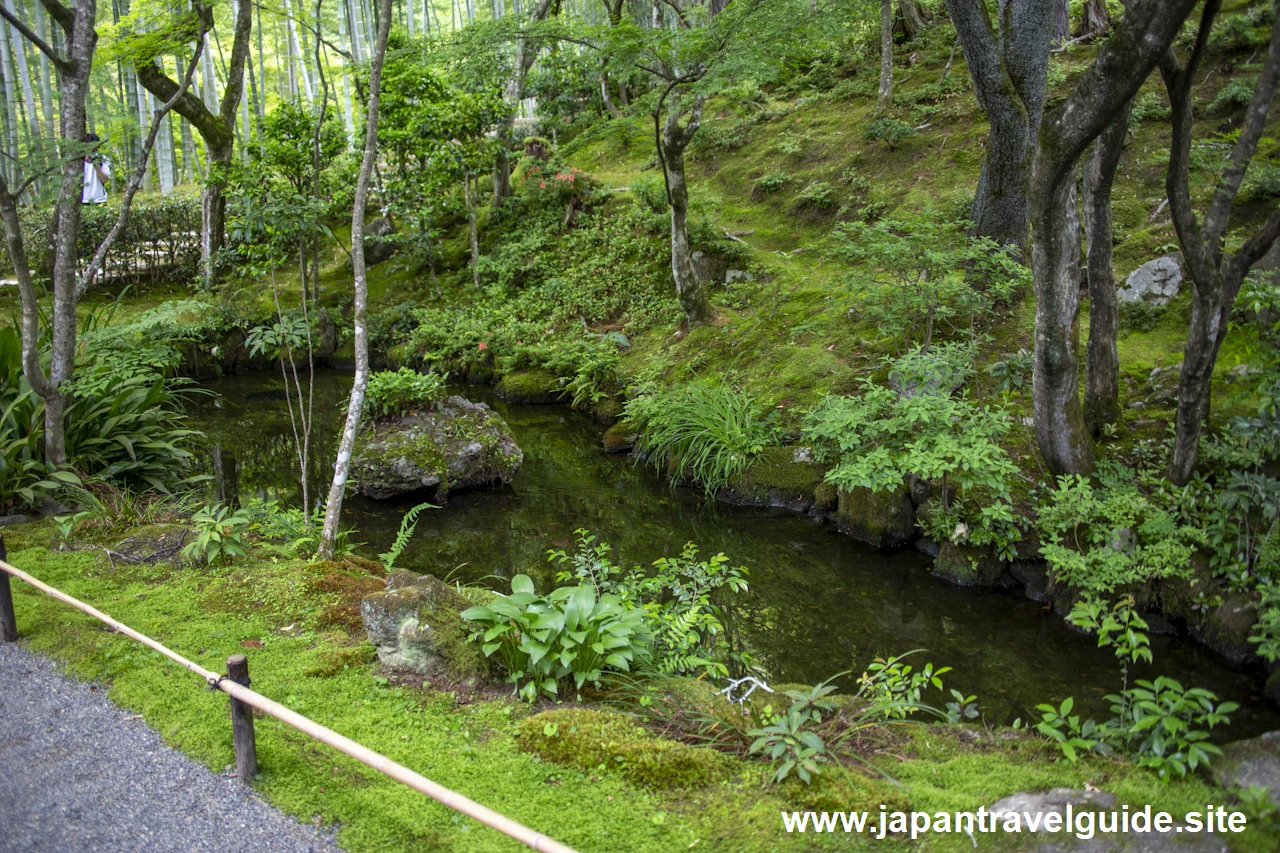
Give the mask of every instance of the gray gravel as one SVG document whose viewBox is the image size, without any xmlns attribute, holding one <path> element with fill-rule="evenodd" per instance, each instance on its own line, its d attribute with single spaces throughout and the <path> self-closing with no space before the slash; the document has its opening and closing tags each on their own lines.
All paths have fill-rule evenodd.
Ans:
<svg viewBox="0 0 1280 853">
<path fill-rule="evenodd" d="M 234 779 L 218 775 L 164 744 L 156 732 L 109 701 L 100 687 L 72 680 L 58 673 L 51 662 L 17 644 L 0 642 L 0 853 L 226 853 L 342 853 L 332 841 L 270 807 Z"/>
</svg>

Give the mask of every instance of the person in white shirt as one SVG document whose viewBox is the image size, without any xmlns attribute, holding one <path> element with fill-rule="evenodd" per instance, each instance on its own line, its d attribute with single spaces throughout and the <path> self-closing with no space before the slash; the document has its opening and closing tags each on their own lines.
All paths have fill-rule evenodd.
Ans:
<svg viewBox="0 0 1280 853">
<path fill-rule="evenodd" d="M 84 157 L 82 204 L 101 204 L 106 202 L 108 198 L 106 187 L 110 182 L 111 174 L 109 161 L 96 154 Z M 88 133 L 85 140 L 88 143 L 95 143 L 100 141 L 96 134 Z"/>
</svg>

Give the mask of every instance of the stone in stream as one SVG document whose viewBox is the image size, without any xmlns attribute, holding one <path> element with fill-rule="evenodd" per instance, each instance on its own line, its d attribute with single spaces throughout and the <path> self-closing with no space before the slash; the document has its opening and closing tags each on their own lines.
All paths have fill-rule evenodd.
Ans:
<svg viewBox="0 0 1280 853">
<path fill-rule="evenodd" d="M 523 455 L 504 420 L 483 403 L 474 403 L 455 395 L 439 402 L 435 407 L 375 421 L 358 438 L 350 474 L 357 492 L 366 497 L 382 500 L 434 488 L 438 497 L 446 497 L 449 490 L 505 483 L 516 473 L 523 461 Z"/>
<path fill-rule="evenodd" d="M 388 576 L 386 590 L 366 596 L 361 603 L 361 617 L 370 642 L 375 645 L 380 662 L 389 669 L 429 677 L 444 676 L 458 681 L 477 677 L 487 672 L 487 663 L 479 646 L 467 643 L 468 625 L 459 614 L 472 603 L 432 575 L 417 575 L 398 569 Z"/>
<path fill-rule="evenodd" d="M 1238 787 L 1244 789 L 1255 787 L 1267 788 L 1272 801 L 1280 807 L 1280 731 L 1273 731 L 1254 738 L 1232 742 L 1223 746 L 1223 756 L 1213 761 L 1211 768 L 1219 783 L 1227 788 Z"/>
</svg>

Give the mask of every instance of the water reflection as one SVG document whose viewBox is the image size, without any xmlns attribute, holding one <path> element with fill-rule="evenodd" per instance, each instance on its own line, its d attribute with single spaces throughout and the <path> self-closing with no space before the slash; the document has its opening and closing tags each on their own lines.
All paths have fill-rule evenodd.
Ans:
<svg viewBox="0 0 1280 853">
<path fill-rule="evenodd" d="M 415 537 L 399 562 L 408 568 L 469 581 L 483 578 L 501 590 L 516 571 L 532 574 L 543 589 L 553 581 L 546 550 L 571 546 L 576 528 L 588 528 L 614 546 L 615 561 L 628 567 L 679 553 L 685 541 L 695 541 L 707 554 L 721 551 L 750 570 L 750 591 L 742 597 L 737 628 L 774 681 L 813 683 L 841 670 L 861 671 L 874 657 L 922 648 L 917 658 L 956 668 L 950 685 L 977 695 L 989 722 L 1008 722 L 1043 702 L 1075 695 L 1078 707 L 1105 714 L 1104 695 L 1119 688 L 1114 659 L 1038 604 L 1005 592 L 963 590 L 931 577 L 926 559 L 913 552 L 881 553 L 835 533 L 833 528 L 784 511 L 727 507 L 690 490 L 672 490 L 650 470 L 600 450 L 601 428 L 562 406 L 508 407 L 479 387 L 462 388 L 467 397 L 489 403 L 506 418 L 526 456 L 523 468 L 507 488 L 453 494 L 444 508 L 422 515 Z M 197 399 L 196 422 L 208 435 L 209 452 L 203 455 L 223 499 L 255 495 L 297 503 L 299 470 L 280 377 L 263 372 L 206 383 L 219 397 Z M 1242 703 L 1227 738 L 1280 727 L 1280 719 L 1262 703 L 1260 677 L 1229 672 L 1220 659 L 1195 644 L 1171 637 L 1152 637 L 1157 670 Z M 351 376 L 326 370 L 316 374 L 316 431 L 309 473 L 313 495 L 326 487 Z M 375 502 L 357 498 L 348 500 L 345 517 L 370 555 L 385 550 L 395 536 L 402 514 L 417 501 Z"/>
</svg>

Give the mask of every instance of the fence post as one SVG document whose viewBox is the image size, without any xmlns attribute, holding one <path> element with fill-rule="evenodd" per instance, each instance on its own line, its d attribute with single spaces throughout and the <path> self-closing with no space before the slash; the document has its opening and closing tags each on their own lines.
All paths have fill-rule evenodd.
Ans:
<svg viewBox="0 0 1280 853">
<path fill-rule="evenodd" d="M 257 771 L 256 747 L 252 707 L 234 698 L 230 699 L 234 746 L 238 779 L 244 784 L 248 784 Z M 227 659 L 227 670 L 229 679 L 243 686 L 250 686 L 247 658 L 242 654 L 234 654 Z"/>
<path fill-rule="evenodd" d="M 0 640 L 7 642 L 13 642 L 17 640 L 18 636 L 9 574 L 0 570 Z M 3 538 L 0 535 L 0 561 L 7 561 L 7 554 Z"/>
</svg>

